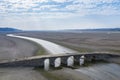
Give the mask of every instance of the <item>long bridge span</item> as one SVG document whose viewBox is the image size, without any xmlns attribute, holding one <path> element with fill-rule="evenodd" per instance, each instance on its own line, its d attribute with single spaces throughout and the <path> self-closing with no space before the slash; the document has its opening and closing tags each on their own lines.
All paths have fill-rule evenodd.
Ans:
<svg viewBox="0 0 120 80">
<path fill-rule="evenodd" d="M 46 67 L 46 65 L 49 66 L 57 67 L 65 65 L 63 66 L 74 66 L 74 64 L 82 65 L 83 64 L 86 62 L 99 61 L 107 61 L 112 58 L 120 57 L 120 55 L 115 54 L 113 55 L 114 54 L 99 53 L 90 53 L 86 54 L 67 54 L 53 55 L 49 55 L 37 56 L 25 58 L 14 60 L 10 61 L 6 61 L 0 62 L 0 67 Z"/>
</svg>

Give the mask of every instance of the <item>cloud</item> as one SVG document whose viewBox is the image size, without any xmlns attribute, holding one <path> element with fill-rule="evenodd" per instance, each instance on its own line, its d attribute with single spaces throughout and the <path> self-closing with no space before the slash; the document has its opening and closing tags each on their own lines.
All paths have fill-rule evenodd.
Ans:
<svg viewBox="0 0 120 80">
<path fill-rule="evenodd" d="M 50 16 L 51 18 L 51 15 L 55 15 L 55 14 L 58 16 L 54 16 L 59 18 L 59 15 L 63 15 L 63 17 L 69 15 L 74 16 L 78 16 L 95 15 L 120 15 L 120 0 L 0 0 L 0 13 L 3 13 L 14 14 L 14 13 L 23 15 L 24 13 L 29 15 L 33 13 L 33 15 L 36 14 L 41 15 L 41 13 L 43 17 L 46 17 L 46 14 L 48 14 L 47 17 Z"/>
<path fill-rule="evenodd" d="M 75 0 L 74 3 L 81 3 L 88 4 L 92 3 L 96 4 L 103 3 L 115 3 L 115 2 L 119 3 L 120 1 L 118 0 Z"/>
<path fill-rule="evenodd" d="M 77 28 L 75 29 L 82 28 L 92 28 L 97 27 L 95 28 L 102 27 L 120 27 L 120 22 L 119 24 L 120 18 L 120 0 L 0 0 L 0 26 L 12 26 L 17 28 L 28 29 L 32 29 L 30 30 L 37 29 L 45 29 L 43 30 L 50 29 L 68 29 Z"/>
<path fill-rule="evenodd" d="M 68 10 L 73 10 L 77 13 L 81 13 L 79 15 L 83 14 L 86 15 L 94 15 L 92 14 L 101 15 L 119 15 L 120 13 L 119 14 L 120 10 L 120 1 L 118 0 L 77 0 L 72 3 L 74 4 L 67 5 L 66 8 Z"/>
<path fill-rule="evenodd" d="M 47 9 L 46 13 L 49 9 L 50 12 L 50 10 L 55 8 L 59 5 L 53 5 L 55 4 L 51 5 L 43 5 L 32 9 L 34 12 L 37 11 L 35 12 L 44 10 L 45 11 Z"/>
<path fill-rule="evenodd" d="M 68 1 L 70 0 L 51 0 L 59 3 L 63 3 Z"/>
</svg>

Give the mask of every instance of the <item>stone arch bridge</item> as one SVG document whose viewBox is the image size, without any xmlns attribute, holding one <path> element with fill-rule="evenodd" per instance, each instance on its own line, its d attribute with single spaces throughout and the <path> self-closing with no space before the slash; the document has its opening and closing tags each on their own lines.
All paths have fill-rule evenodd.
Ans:
<svg viewBox="0 0 120 80">
<path fill-rule="evenodd" d="M 44 67 L 44 69 L 47 65 L 47 67 L 50 66 L 56 67 L 63 66 L 63 65 L 66 66 L 73 66 L 75 64 L 81 65 L 85 63 L 86 62 L 99 61 L 103 60 L 101 61 L 107 61 L 112 58 L 120 57 L 120 55 L 107 54 L 103 53 L 91 53 L 87 54 L 65 54 L 55 55 L 51 55 L 37 56 L 31 57 L 20 59 L 10 61 L 6 61 L 0 62 L 0 67 Z"/>
</svg>

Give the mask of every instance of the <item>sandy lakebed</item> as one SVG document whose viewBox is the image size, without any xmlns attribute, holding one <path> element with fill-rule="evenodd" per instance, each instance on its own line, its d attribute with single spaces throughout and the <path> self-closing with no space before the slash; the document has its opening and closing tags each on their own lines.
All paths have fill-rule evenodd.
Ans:
<svg viewBox="0 0 120 80">
<path fill-rule="evenodd" d="M 119 75 L 120 77 L 120 65 L 118 64 L 110 63 L 108 64 L 97 64 L 92 66 L 86 67 L 80 67 L 80 69 L 78 69 L 74 70 L 69 68 L 63 68 L 59 70 L 51 70 L 46 72 L 46 71 L 41 70 L 37 70 L 37 71 L 32 68 L 1 68 L 0 71 L 0 80 L 118 80 L 120 79 Z M 30 48 L 26 51 L 30 50 L 29 51 L 31 50 L 32 53 L 31 55 L 30 55 L 30 53 L 25 52 L 27 54 L 29 54 L 27 57 L 31 56 L 35 55 L 33 53 L 34 52 L 36 48 L 35 49 L 35 45 L 32 44 L 27 41 L 23 40 L 24 39 L 19 39 L 14 41 L 15 40 L 11 40 L 12 39 L 17 39 L 15 38 L 10 38 L 9 36 L 10 40 L 13 41 L 14 45 L 15 45 L 19 46 L 18 41 L 19 40 L 23 41 L 19 44 L 21 44 L 20 47 L 24 47 L 22 46 L 26 43 L 23 43 L 24 41 L 30 44 L 28 45 L 27 45 L 23 48 L 28 48 L 30 46 L 33 48 L 31 49 Z M 14 56 L 14 58 L 18 57 L 17 54 L 20 55 L 21 55 L 20 52 L 21 54 L 20 50 L 21 51 L 19 47 L 16 47 L 15 48 L 18 48 L 19 51 L 19 53 L 17 53 L 16 54 L 16 56 Z M 10 54 L 8 49 L 8 54 L 14 55 L 15 53 L 14 54 L 11 52 Z M 4 42 L 8 45 L 9 44 L 5 42 L 11 42 L 7 39 L 8 41 Z M 7 37 L 5 36 L 4 35 L 4 39 L 9 37 Z M 25 57 L 26 56 L 23 54 L 24 55 L 24 56 L 21 57 Z M 14 48 L 14 46 L 13 49 L 14 50 L 15 50 Z M 3 41 L 5 40 L 0 40 Z M 16 43 L 14 42 L 16 41 Z M 1 43 L 3 43 L 2 41 Z M 24 52 L 23 52 L 21 53 L 24 53 Z M 23 51 L 25 50 L 22 50 Z"/>
</svg>

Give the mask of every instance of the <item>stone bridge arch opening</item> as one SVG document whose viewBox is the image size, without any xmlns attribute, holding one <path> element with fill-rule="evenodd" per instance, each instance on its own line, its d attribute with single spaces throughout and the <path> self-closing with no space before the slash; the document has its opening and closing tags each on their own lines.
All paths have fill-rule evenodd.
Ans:
<svg viewBox="0 0 120 80">
<path fill-rule="evenodd" d="M 44 70 L 49 70 L 50 64 L 50 60 L 49 59 L 45 59 L 44 62 Z"/>
<path fill-rule="evenodd" d="M 59 57 L 55 59 L 54 64 L 55 69 L 56 68 L 61 66 L 61 57 L 60 59 Z"/>
<path fill-rule="evenodd" d="M 74 64 L 74 56 L 70 56 L 69 58 L 68 56 L 67 62 L 67 66 L 73 66 Z"/>
<path fill-rule="evenodd" d="M 79 60 L 79 64 L 81 67 L 84 63 L 85 61 L 85 57 L 86 56 L 82 55 Z"/>
</svg>

